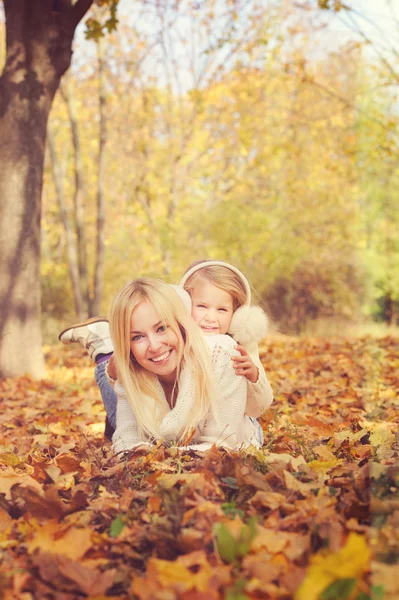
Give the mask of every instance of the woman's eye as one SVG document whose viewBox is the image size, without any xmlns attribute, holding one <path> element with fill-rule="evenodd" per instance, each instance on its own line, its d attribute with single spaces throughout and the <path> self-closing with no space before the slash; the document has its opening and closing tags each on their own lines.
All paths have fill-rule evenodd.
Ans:
<svg viewBox="0 0 399 600">
<path fill-rule="evenodd" d="M 157 331 L 160 332 L 165 332 L 167 330 L 168 326 L 166 325 L 161 325 L 158 329 Z"/>
<path fill-rule="evenodd" d="M 137 341 L 143 337 L 142 335 L 136 335 L 131 338 L 131 342 L 133 342 Z"/>
</svg>

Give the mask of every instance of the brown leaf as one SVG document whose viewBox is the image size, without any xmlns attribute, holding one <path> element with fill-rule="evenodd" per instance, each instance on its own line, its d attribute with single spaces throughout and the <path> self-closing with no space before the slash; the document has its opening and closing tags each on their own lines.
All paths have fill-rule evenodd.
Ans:
<svg viewBox="0 0 399 600">
<path fill-rule="evenodd" d="M 18 486 L 12 489 L 12 497 L 14 502 L 19 500 L 19 504 L 23 502 L 25 506 L 25 510 L 30 512 L 35 517 L 39 519 L 58 519 L 65 514 L 64 506 L 58 495 L 58 490 L 54 487 L 48 487 L 44 493 L 40 493 L 34 488 Z"/>
<path fill-rule="evenodd" d="M 34 558 L 35 565 L 39 568 L 40 574 L 43 580 L 51 583 L 54 587 L 58 587 L 71 590 L 76 589 L 92 597 L 105 594 L 108 589 L 113 585 L 115 574 L 115 570 L 104 571 L 86 566 L 67 557 L 68 556 L 55 555 L 48 553 L 41 553 Z"/>
<path fill-rule="evenodd" d="M 14 485 L 18 485 L 24 488 L 29 486 L 38 492 L 42 492 L 42 486 L 30 476 L 23 473 L 17 473 L 13 471 L 15 470 L 11 469 L 4 471 L 0 474 L 0 494 L 4 493 L 7 500 L 11 500 L 11 489 Z"/>
<path fill-rule="evenodd" d="M 263 507 L 272 510 L 276 510 L 286 502 L 286 499 L 284 495 L 279 493 L 273 492 L 257 491 L 248 503 L 258 509 Z"/>
<path fill-rule="evenodd" d="M 284 471 L 284 478 L 286 486 L 288 489 L 300 492 L 305 498 L 310 492 L 313 488 L 319 487 L 318 484 L 312 483 L 304 483 L 295 477 L 290 473 L 288 471 Z"/>
<path fill-rule="evenodd" d="M 249 573 L 251 577 L 256 577 L 261 583 L 266 584 L 270 583 L 278 579 L 283 570 L 283 566 L 280 564 L 275 564 L 271 562 L 271 555 L 267 553 L 262 553 L 260 552 L 255 555 L 248 555 L 243 559 L 242 566 Z"/>
<path fill-rule="evenodd" d="M 59 454 L 54 459 L 56 466 L 60 469 L 62 473 L 66 473 L 75 472 L 83 470 L 81 466 L 81 462 L 79 461 L 77 457 L 70 453 L 65 453 Z"/>
</svg>

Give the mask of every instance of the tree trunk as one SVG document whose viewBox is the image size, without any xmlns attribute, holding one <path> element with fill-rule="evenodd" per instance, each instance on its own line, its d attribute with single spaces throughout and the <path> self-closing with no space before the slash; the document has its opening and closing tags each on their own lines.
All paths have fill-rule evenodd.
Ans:
<svg viewBox="0 0 399 600">
<path fill-rule="evenodd" d="M 42 178 L 47 121 L 52 102 L 62 76 L 70 64 L 72 52 L 72 41 L 76 26 L 91 5 L 92 0 L 79 0 L 74 4 L 69 0 L 55 3 L 49 0 L 3 0 L 6 19 L 6 62 L 0 81 L 0 211 L 0 377 L 21 375 L 27 373 L 39 378 L 43 371 L 42 341 L 40 323 L 40 231 Z"/>
<path fill-rule="evenodd" d="M 385 304 L 384 317 L 385 322 L 391 326 L 396 326 L 398 318 L 397 304 L 392 297 L 391 292 L 386 292 L 385 299 Z"/>
<path fill-rule="evenodd" d="M 66 81 L 61 83 L 61 90 L 62 96 L 66 102 L 71 129 L 73 147 L 75 164 L 74 168 L 75 180 L 74 206 L 75 212 L 75 224 L 77 240 L 77 246 L 80 286 L 83 300 L 85 304 L 85 312 L 90 313 L 90 307 L 87 259 L 87 240 L 85 222 L 85 213 L 84 202 L 85 190 L 83 161 L 80 140 L 75 98 L 70 82 Z"/>
<path fill-rule="evenodd" d="M 69 217 L 67 207 L 65 200 L 61 170 L 56 151 L 54 137 L 50 127 L 47 127 L 47 138 L 53 177 L 59 208 L 60 216 L 64 227 L 68 268 L 69 272 L 73 295 L 75 312 L 78 320 L 83 320 L 85 316 L 80 286 L 79 270 L 75 236 Z"/>
<path fill-rule="evenodd" d="M 104 55 L 103 40 L 100 38 L 97 43 L 99 79 L 99 106 L 100 120 L 98 166 L 97 189 L 97 215 L 96 250 L 96 259 L 94 273 L 93 300 L 90 312 L 92 317 L 100 314 L 103 289 L 104 275 L 105 249 L 105 234 L 104 230 L 105 222 L 105 206 L 104 183 L 105 159 L 105 149 L 107 136 L 106 123 L 106 105 Z"/>
</svg>

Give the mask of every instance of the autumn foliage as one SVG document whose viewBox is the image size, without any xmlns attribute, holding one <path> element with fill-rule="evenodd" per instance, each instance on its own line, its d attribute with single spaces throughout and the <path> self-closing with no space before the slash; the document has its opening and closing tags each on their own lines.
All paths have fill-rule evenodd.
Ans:
<svg viewBox="0 0 399 600">
<path fill-rule="evenodd" d="M 398 525 L 399 518 L 397 444 L 398 341 L 392 338 L 347 340 L 339 339 L 324 340 L 275 337 L 261 347 L 262 359 L 275 392 L 275 401 L 261 421 L 266 435 L 264 449 L 232 454 L 216 447 L 203 454 L 161 445 L 122 457 L 114 456 L 110 443 L 103 439 L 104 413 L 88 360 L 77 349 L 47 348 L 47 379 L 37 382 L 27 378 L 3 380 L 0 384 L 1 405 L 0 488 L 0 596 L 6 600 L 72 600 L 85 597 L 98 600 L 113 597 L 138 600 L 261 600 L 265 599 L 326 600 L 394 600 L 399 593 L 395 567 L 399 552 Z"/>
<path fill-rule="evenodd" d="M 175 284 L 192 261 L 207 258 L 225 259 L 241 269 L 262 298 L 269 304 L 282 332 L 293 335 L 317 319 L 356 321 L 373 318 L 396 325 L 399 319 L 398 166 L 396 93 L 397 80 L 382 61 L 373 59 L 368 43 L 336 35 L 328 25 L 328 13 L 313 2 L 221 0 L 217 11 L 213 0 L 197 2 L 159 0 L 132 6 L 127 2 L 119 3 L 117 30 L 102 40 L 101 54 L 95 43 L 76 40 L 74 62 L 55 99 L 49 123 L 43 190 L 42 305 L 46 340 L 56 339 L 50 321 L 81 320 L 81 313 L 104 313 L 116 290 L 138 274 L 161 277 Z M 104 240 L 103 273 L 98 275 L 98 237 Z M 366 8 L 348 0 L 353 18 Z M 101 295 L 95 282 L 96 275 L 104 284 Z M 106 206 L 98 212 L 99 195 Z"/>
</svg>

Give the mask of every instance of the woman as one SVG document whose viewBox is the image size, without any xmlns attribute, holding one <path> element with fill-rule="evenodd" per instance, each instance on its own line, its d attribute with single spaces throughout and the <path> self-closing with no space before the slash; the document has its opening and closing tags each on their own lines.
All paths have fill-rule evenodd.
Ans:
<svg viewBox="0 0 399 600">
<path fill-rule="evenodd" d="M 117 452 L 128 450 L 161 438 L 176 441 L 178 445 L 186 445 L 189 438 L 191 447 L 204 450 L 215 444 L 235 448 L 246 447 L 251 444 L 259 446 L 254 425 L 244 413 L 246 404 L 246 379 L 236 376 L 231 358 L 237 353 L 234 340 L 224 334 L 205 338 L 192 319 L 183 302 L 173 287 L 157 279 L 137 279 L 123 287 L 113 300 L 110 316 L 110 326 L 118 373 L 115 389 L 118 399 L 115 432 L 113 438 L 114 447 Z"/>
</svg>

